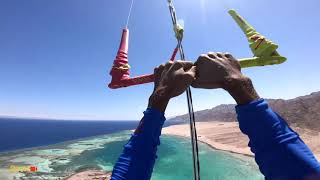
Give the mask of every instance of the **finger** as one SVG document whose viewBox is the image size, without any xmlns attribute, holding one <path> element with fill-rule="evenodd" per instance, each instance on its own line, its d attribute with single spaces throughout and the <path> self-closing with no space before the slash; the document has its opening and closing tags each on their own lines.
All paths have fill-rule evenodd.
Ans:
<svg viewBox="0 0 320 180">
<path fill-rule="evenodd" d="M 230 53 L 226 52 L 224 55 L 227 59 L 232 60 L 236 60 Z"/>
<path fill-rule="evenodd" d="M 195 79 L 196 75 L 196 66 L 192 66 L 189 70 L 185 72 L 183 78 L 184 76 L 184 80 L 189 86 L 196 78 Z"/>
<path fill-rule="evenodd" d="M 196 79 L 196 80 L 192 82 L 191 86 L 194 88 L 203 88 L 203 84 L 205 83 L 200 83 L 199 80 Z"/>
<path fill-rule="evenodd" d="M 213 61 L 221 63 L 225 63 L 223 62 L 228 60 L 227 59 L 224 55 L 224 53 L 218 52 L 210 52 L 210 54 L 208 56 L 213 58 Z"/>
<path fill-rule="evenodd" d="M 208 56 L 213 59 L 219 59 L 220 58 L 217 53 L 213 52 L 208 52 Z"/>
<path fill-rule="evenodd" d="M 196 66 L 200 65 L 210 60 L 213 60 L 206 54 L 202 54 L 198 57 L 197 61 L 193 64 Z"/>
<path fill-rule="evenodd" d="M 210 89 L 214 89 L 221 88 L 222 86 L 222 84 L 218 83 L 212 84 L 214 83 L 205 83 L 200 81 L 196 79 L 196 80 L 193 81 L 191 85 L 192 87 L 197 88 Z"/>
<path fill-rule="evenodd" d="M 164 69 L 165 65 L 163 64 L 161 64 L 161 65 L 155 68 L 154 70 L 155 84 L 155 89 L 157 87 L 161 78 L 161 75 Z"/>
<path fill-rule="evenodd" d="M 218 52 L 216 53 L 219 58 L 223 59 L 227 59 L 224 53 L 220 52 Z"/>
<path fill-rule="evenodd" d="M 167 62 L 164 66 L 164 70 L 166 70 L 170 69 L 170 67 L 175 63 L 171 61 Z"/>
<path fill-rule="evenodd" d="M 166 65 L 162 64 L 161 65 L 155 68 L 154 71 L 155 78 L 157 79 L 161 77 L 161 73 L 163 72 L 165 66 Z"/>
<path fill-rule="evenodd" d="M 165 65 L 166 64 L 162 64 L 158 66 L 159 67 L 154 68 L 154 74 L 158 73 L 162 71 L 163 71 L 163 69 Z"/>
<path fill-rule="evenodd" d="M 228 52 L 226 52 L 225 55 L 225 57 L 229 58 L 233 58 L 233 56 Z"/>
<path fill-rule="evenodd" d="M 190 69 L 193 65 L 194 64 L 190 61 L 184 61 L 178 60 L 173 64 L 174 65 L 170 68 L 175 71 L 176 70 L 181 69 L 179 68 L 183 68 L 185 71 Z"/>
<path fill-rule="evenodd" d="M 229 61 L 230 62 L 237 67 L 237 69 L 241 70 L 241 67 L 239 61 L 235 58 L 229 53 L 225 53 L 225 56 Z"/>
</svg>

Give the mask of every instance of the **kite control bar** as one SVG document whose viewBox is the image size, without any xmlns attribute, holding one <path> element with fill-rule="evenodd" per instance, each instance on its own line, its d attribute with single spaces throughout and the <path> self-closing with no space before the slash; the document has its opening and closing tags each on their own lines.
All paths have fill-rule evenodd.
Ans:
<svg viewBox="0 0 320 180">
<path fill-rule="evenodd" d="M 276 50 L 279 46 L 268 39 L 267 39 L 259 33 L 245 20 L 234 10 L 230 10 L 229 13 L 239 26 L 245 34 L 249 42 L 249 45 L 255 57 L 249 58 L 239 59 L 240 66 L 243 68 L 269 65 L 280 64 L 286 61 L 286 58 L 280 55 Z M 128 51 L 129 29 L 125 28 L 122 33 L 121 43 L 116 57 L 113 64 L 110 74 L 112 76 L 112 80 L 108 87 L 114 89 L 153 82 L 154 82 L 154 78 L 153 74 L 137 76 L 138 77 L 130 77 L 130 72 L 129 74 L 130 67 L 128 63 Z M 176 47 L 170 59 L 172 61 L 174 60 L 178 50 Z"/>
</svg>

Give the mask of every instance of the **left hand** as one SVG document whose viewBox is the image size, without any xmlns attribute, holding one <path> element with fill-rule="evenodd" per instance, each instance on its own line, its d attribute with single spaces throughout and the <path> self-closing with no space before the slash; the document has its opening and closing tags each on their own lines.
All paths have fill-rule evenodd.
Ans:
<svg viewBox="0 0 320 180">
<path fill-rule="evenodd" d="M 169 101 L 173 97 L 179 96 L 181 94 L 188 88 L 195 79 L 196 69 L 192 62 L 184 61 L 176 61 L 174 62 L 169 62 L 154 69 L 155 82 L 154 86 L 154 90 L 149 100 L 149 106 L 147 107 L 155 108 L 163 112 L 164 112 Z"/>
</svg>

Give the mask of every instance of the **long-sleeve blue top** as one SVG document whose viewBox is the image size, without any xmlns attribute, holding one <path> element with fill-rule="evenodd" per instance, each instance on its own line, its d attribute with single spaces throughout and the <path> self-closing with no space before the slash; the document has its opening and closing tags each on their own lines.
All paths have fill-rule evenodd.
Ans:
<svg viewBox="0 0 320 180">
<path fill-rule="evenodd" d="M 255 159 L 261 171 L 264 175 L 266 179 L 297 180 L 310 175 L 315 175 L 320 178 L 320 165 L 315 158 L 313 154 L 306 144 L 302 141 L 297 133 L 293 131 L 283 119 L 269 107 L 265 100 L 259 99 L 248 104 L 236 106 L 236 110 L 240 128 L 242 132 L 248 136 L 250 140 L 249 145 L 252 151 L 255 155 Z M 151 177 L 156 158 L 157 146 L 161 144 L 159 139 L 162 127 L 165 120 L 164 113 L 154 109 L 148 108 L 145 112 L 138 129 L 132 136 L 129 141 L 124 147 L 123 151 L 115 165 L 112 174 L 111 180 L 149 180 Z"/>
<path fill-rule="evenodd" d="M 149 108 L 144 112 L 144 116 L 141 121 L 138 128 L 135 132 L 131 137 L 129 141 L 124 147 L 123 151 L 115 165 L 112 173 L 111 180 L 149 180 L 151 177 L 156 158 L 157 146 L 160 145 L 160 140 L 161 130 L 165 120 L 164 113 L 154 109 Z"/>
</svg>

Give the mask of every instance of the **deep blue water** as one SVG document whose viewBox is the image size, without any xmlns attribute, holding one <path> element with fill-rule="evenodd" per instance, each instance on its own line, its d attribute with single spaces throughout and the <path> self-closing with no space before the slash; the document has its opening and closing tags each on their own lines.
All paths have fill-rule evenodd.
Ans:
<svg viewBox="0 0 320 180">
<path fill-rule="evenodd" d="M 90 120 L 86 121 L 82 120 L 55 120 L 33 119 L 0 118 L 0 152 L 8 151 L 26 148 L 49 145 L 71 140 L 93 136 L 113 133 L 125 130 L 135 129 L 140 121 L 98 121 Z M 166 126 L 179 123 L 180 122 L 166 122 L 165 125 Z"/>
<path fill-rule="evenodd" d="M 112 133 L 124 130 L 128 130 L 136 128 L 138 121 L 81 121 L 59 120 L 50 120 L 28 119 L 0 118 L 0 152 L 32 147 L 48 145 L 80 138 Z"/>
</svg>

